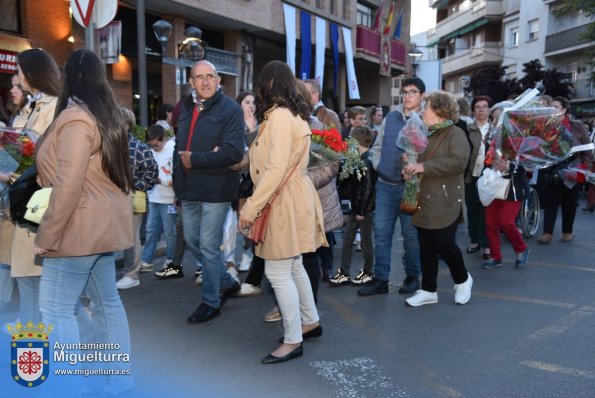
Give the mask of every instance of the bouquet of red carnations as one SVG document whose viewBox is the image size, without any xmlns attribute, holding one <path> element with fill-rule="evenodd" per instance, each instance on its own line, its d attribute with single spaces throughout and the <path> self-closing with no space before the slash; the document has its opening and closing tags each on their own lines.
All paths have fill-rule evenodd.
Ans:
<svg viewBox="0 0 595 398">
<path fill-rule="evenodd" d="M 341 135 L 337 129 L 333 128 L 329 128 L 325 129 L 312 129 L 310 152 L 309 167 L 313 167 L 323 165 L 341 159 L 342 155 L 347 149 L 347 144 L 342 139 Z"/>
<path fill-rule="evenodd" d="M 31 165 L 34 160 L 35 146 L 39 136 L 37 133 L 29 129 L 0 127 L 0 173 L 9 174 L 14 172 L 19 173 Z"/>
<path fill-rule="evenodd" d="M 428 131 L 425 125 L 418 115 L 413 113 L 399 133 L 396 145 L 407 153 L 406 160 L 407 164 L 416 164 L 418 155 L 424 152 L 428 144 Z M 401 211 L 408 214 L 414 214 L 418 209 L 418 198 L 420 178 L 416 175 L 412 175 L 405 183 L 402 200 L 400 206 Z"/>
</svg>

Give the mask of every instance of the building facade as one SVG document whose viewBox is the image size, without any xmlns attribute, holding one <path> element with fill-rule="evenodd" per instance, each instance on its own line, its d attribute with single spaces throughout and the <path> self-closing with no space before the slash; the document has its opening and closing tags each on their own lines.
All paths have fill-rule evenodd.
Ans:
<svg viewBox="0 0 595 398">
<path fill-rule="evenodd" d="M 272 60 L 286 60 L 287 49 L 284 4 L 296 8 L 295 34 L 296 40 L 296 70 L 302 61 L 302 37 L 308 37 L 312 44 L 312 60 L 314 60 L 315 36 L 315 16 L 326 22 L 325 62 L 323 88 L 323 98 L 326 104 L 339 111 L 350 105 L 391 105 L 393 101 L 392 90 L 392 79 L 408 71 L 406 55 L 409 38 L 410 0 L 381 1 L 328 0 L 127 0 L 119 2 L 115 20 L 121 22 L 121 47 L 115 63 L 106 65 L 108 76 L 120 102 L 139 114 L 139 57 L 146 57 L 146 84 L 148 96 L 149 122 L 154 121 L 154 112 L 160 103 L 176 103 L 180 96 L 180 85 L 187 80 L 188 68 L 193 62 L 183 58 L 180 48 L 185 39 L 186 27 L 197 26 L 202 32 L 201 38 L 206 44 L 206 59 L 214 63 L 222 76 L 222 85 L 227 95 L 234 97 L 242 90 L 251 90 L 263 65 Z M 74 21 L 69 12 L 69 2 L 62 0 L 6 0 L 7 15 L 0 26 L 0 57 L 10 60 L 19 52 L 31 47 L 41 47 L 53 54 L 59 64 L 63 64 L 69 52 L 85 46 L 85 30 Z M 347 77 L 346 54 L 343 36 L 334 45 L 328 30 L 331 24 L 336 25 L 342 34 L 345 27 L 351 35 L 353 60 L 359 89 L 359 98 L 350 98 L 346 85 Z M 166 20 L 172 25 L 171 33 L 164 46 L 158 41 L 153 31 L 153 24 L 159 20 Z M 5 99 L 14 65 L 0 69 L 0 83 Z M 302 35 L 300 23 L 304 12 L 312 18 L 310 35 Z M 138 54 L 138 34 L 144 31 L 146 46 L 144 54 Z M 144 30 L 137 27 L 138 8 L 144 9 Z M 384 33 L 372 26 L 378 14 L 382 30 L 388 25 L 388 32 Z M 333 64 L 335 46 L 338 51 L 338 65 Z M 95 49 L 99 51 L 98 33 L 95 32 Z M 398 22 L 400 33 L 395 35 Z"/>
</svg>

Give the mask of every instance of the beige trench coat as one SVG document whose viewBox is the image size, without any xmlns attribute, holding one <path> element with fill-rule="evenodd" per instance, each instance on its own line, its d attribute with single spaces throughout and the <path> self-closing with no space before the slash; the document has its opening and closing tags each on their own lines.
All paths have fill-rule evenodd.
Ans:
<svg viewBox="0 0 595 398">
<path fill-rule="evenodd" d="M 275 260 L 286 259 L 305 253 L 314 252 L 319 246 L 328 246 L 325 237 L 321 204 L 307 170 L 310 141 L 310 130 L 306 121 L 292 115 L 288 109 L 275 107 L 267 112 L 267 119 L 259 127 L 259 133 L 250 148 L 250 174 L 255 186 L 253 195 L 248 199 L 241 211 L 241 216 L 250 222 L 254 221 L 258 213 L 271 198 L 286 176 L 299 163 L 298 168 L 287 182 L 272 205 L 271 214 L 264 242 L 256 246 L 256 255 L 265 259 Z"/>
<path fill-rule="evenodd" d="M 30 232 L 27 228 L 13 227 L 14 231 L 12 239 L 10 262 L 11 268 L 11 277 L 40 276 L 42 271 L 41 264 L 41 258 L 33 254 L 33 245 L 35 238 L 35 233 Z M 54 117 L 55 110 L 57 103 L 57 98 L 51 96 L 45 95 L 36 102 L 36 106 L 27 119 L 21 118 L 20 120 L 27 120 L 24 126 L 16 125 L 20 123 L 15 120 L 15 127 L 24 127 L 35 130 L 38 134 L 44 134 L 46 130 L 50 125 Z"/>
</svg>

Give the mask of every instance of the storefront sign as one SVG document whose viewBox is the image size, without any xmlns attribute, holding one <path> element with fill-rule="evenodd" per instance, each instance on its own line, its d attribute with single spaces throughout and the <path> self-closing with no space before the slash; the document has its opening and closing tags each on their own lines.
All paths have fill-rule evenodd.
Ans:
<svg viewBox="0 0 595 398">
<path fill-rule="evenodd" d="M 17 66 L 17 62 L 16 58 L 18 53 L 4 50 L 0 50 L 0 73 L 4 73 L 13 74 L 16 72 Z"/>
</svg>

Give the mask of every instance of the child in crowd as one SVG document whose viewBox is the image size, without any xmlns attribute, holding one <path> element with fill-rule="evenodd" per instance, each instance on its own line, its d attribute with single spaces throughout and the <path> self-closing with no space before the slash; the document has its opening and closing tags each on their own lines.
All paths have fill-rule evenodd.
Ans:
<svg viewBox="0 0 595 398">
<path fill-rule="evenodd" d="M 155 249 L 163 229 L 166 242 L 166 256 L 165 269 L 171 265 L 175 247 L 175 219 L 176 215 L 174 203 L 174 194 L 172 177 L 173 165 L 174 140 L 165 137 L 166 130 L 161 125 L 152 125 L 147 132 L 147 140 L 158 166 L 159 173 L 156 186 L 148 192 L 149 208 L 147 219 L 146 240 L 142 255 L 141 272 L 153 271 L 153 261 Z M 179 277 L 184 276 L 180 272 Z"/>
<path fill-rule="evenodd" d="M 366 166 L 365 174 L 359 180 L 356 174 L 351 175 L 341 183 L 341 189 L 343 196 L 349 198 L 350 204 L 350 210 L 345 216 L 345 230 L 343 238 L 341 265 L 336 275 L 330 279 L 331 285 L 339 286 L 351 283 L 360 285 L 372 280 L 372 275 L 374 260 L 373 230 L 375 203 L 375 186 L 377 179 L 377 172 L 373 169 L 368 150 L 374 140 L 375 134 L 368 126 L 357 126 L 351 130 L 351 137 L 357 141 L 360 156 Z M 364 257 L 364 266 L 355 278 L 351 279 L 349 275 L 352 251 L 351 243 L 359 227 L 362 239 L 361 244 Z"/>
</svg>

